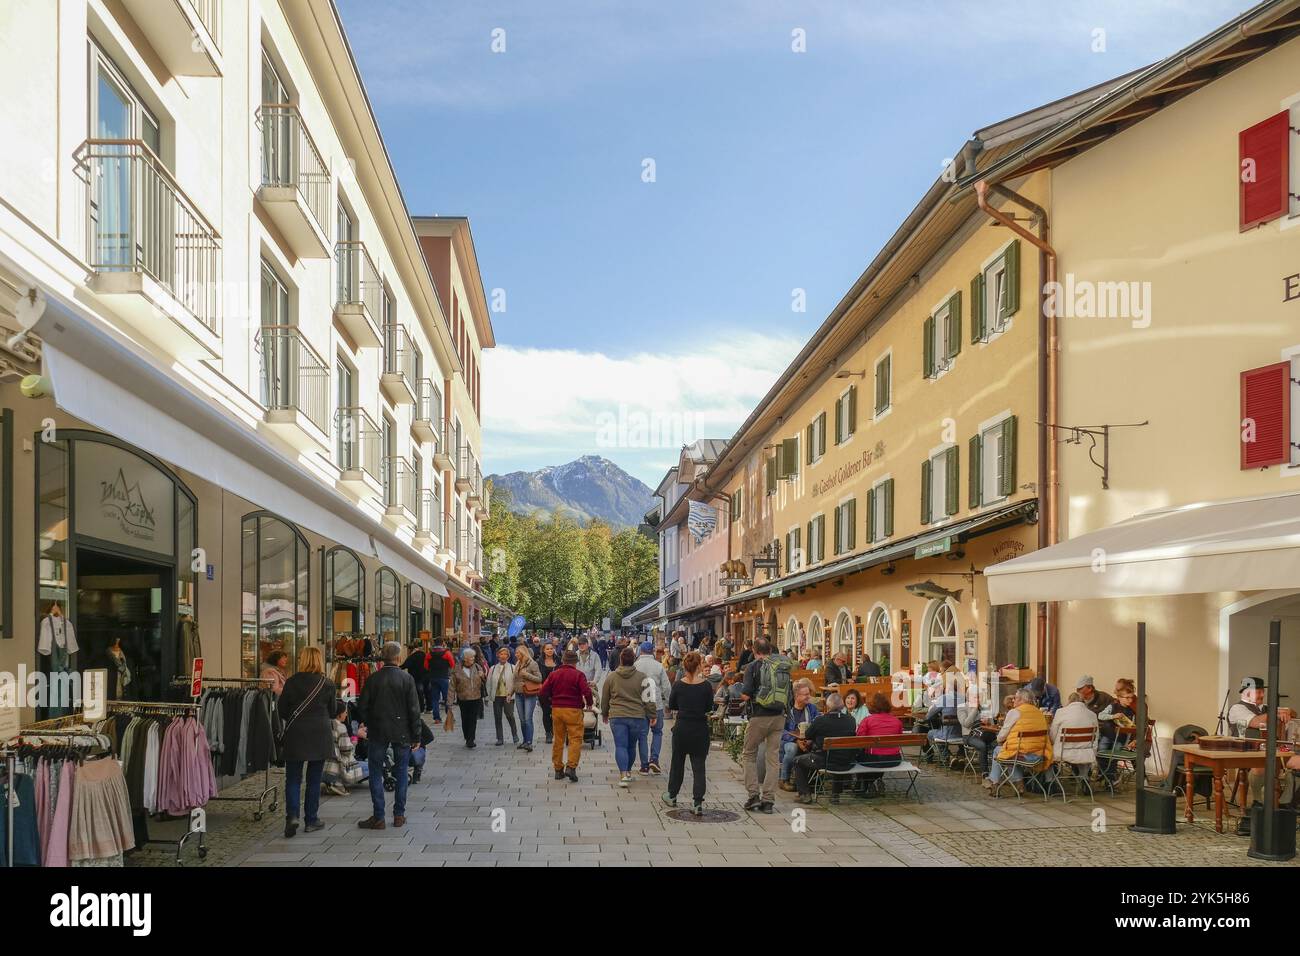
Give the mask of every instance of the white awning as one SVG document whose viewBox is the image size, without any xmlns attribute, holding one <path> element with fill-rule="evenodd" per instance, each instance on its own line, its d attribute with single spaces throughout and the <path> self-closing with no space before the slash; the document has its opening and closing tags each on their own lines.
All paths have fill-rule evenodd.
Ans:
<svg viewBox="0 0 1300 956">
<path fill-rule="evenodd" d="M 990 598 L 993 604 L 1294 588 L 1300 584 L 1300 491 L 1270 496 L 1194 504 L 1143 513 L 1117 524 L 985 569 Z"/>
<path fill-rule="evenodd" d="M 209 402 L 183 386 L 153 360 L 46 290 L 46 307 L 34 330 L 41 336 L 45 370 L 52 382 L 56 404 L 74 417 L 176 465 L 271 512 L 360 553 L 378 555 L 395 570 L 443 597 L 445 574 L 385 526 L 356 509 L 356 505 Z"/>
</svg>

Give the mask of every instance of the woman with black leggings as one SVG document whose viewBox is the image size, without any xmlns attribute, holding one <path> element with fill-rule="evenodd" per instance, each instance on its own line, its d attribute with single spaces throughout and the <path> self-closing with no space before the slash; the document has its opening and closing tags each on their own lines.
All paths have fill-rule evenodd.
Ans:
<svg viewBox="0 0 1300 956">
<path fill-rule="evenodd" d="M 710 738 L 708 718 L 714 707 L 712 685 L 701 672 L 702 656 L 692 650 L 682 661 L 682 676 L 673 683 L 666 709 L 677 712 L 672 734 L 672 757 L 667 791 L 662 798 L 667 805 L 675 807 L 677 795 L 684 781 L 686 759 L 690 757 L 693 779 L 693 799 L 692 812 L 698 816 L 703 814 L 703 801 L 706 790 L 706 761 L 710 747 Z"/>
</svg>

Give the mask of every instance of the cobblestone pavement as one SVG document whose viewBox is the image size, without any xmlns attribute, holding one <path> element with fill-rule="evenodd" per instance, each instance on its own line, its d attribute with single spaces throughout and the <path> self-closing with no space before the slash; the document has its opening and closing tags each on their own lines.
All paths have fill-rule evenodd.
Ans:
<svg viewBox="0 0 1300 956">
<path fill-rule="evenodd" d="M 409 789 L 406 827 L 375 832 L 358 830 L 355 823 L 371 813 L 365 785 L 345 797 L 324 797 L 321 812 L 325 830 L 283 838 L 283 773 L 273 771 L 272 781 L 281 788 L 279 808 L 256 822 L 249 803 L 210 803 L 205 861 L 188 845 L 183 853 L 185 866 L 706 866 L 1121 865 L 1178 866 L 1297 865 L 1257 864 L 1246 856 L 1247 840 L 1200 826 L 1180 826 L 1177 836 L 1137 835 L 1126 829 L 1133 819 L 1131 799 L 1060 800 L 988 798 L 971 776 L 927 767 L 918 783 L 920 802 L 896 793 L 867 801 L 846 797 L 838 807 L 801 809 L 788 793 L 778 792 L 776 815 L 741 812 L 745 795 L 738 766 L 717 746 L 709 759 L 709 807 L 736 812 L 736 822 L 707 823 L 672 820 L 659 800 L 667 777 L 635 777 L 629 790 L 618 789 L 611 735 L 604 733 L 605 746 L 583 752 L 578 784 L 553 779 L 549 747 L 539 742 L 533 754 L 494 745 L 490 721 L 479 725 L 479 747 L 465 750 L 459 731 L 437 735 L 422 782 Z M 175 847 L 150 846 L 130 856 L 129 865 L 175 866 Z M 262 790 L 260 774 L 222 795 L 250 795 Z M 150 835 L 174 839 L 183 822 L 153 824 Z M 665 734 L 665 772 L 671 734 Z"/>
</svg>

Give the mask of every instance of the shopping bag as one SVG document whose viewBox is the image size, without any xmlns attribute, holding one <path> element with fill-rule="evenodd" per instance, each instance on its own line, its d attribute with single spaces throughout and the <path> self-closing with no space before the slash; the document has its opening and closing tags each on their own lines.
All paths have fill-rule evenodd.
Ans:
<svg viewBox="0 0 1300 956">
<path fill-rule="evenodd" d="M 455 729 L 455 722 L 454 711 L 449 705 L 443 723 L 443 731 L 450 732 Z"/>
</svg>

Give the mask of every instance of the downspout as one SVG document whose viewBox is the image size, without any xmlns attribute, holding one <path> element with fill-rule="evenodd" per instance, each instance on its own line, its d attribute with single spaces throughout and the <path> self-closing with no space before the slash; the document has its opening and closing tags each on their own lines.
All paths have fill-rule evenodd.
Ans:
<svg viewBox="0 0 1300 956">
<path fill-rule="evenodd" d="M 1056 544 L 1059 539 L 1059 483 L 1058 448 L 1055 436 L 1059 404 L 1058 330 L 1054 296 L 1049 296 L 1047 290 L 1055 287 L 1057 276 L 1057 254 L 1050 242 L 1050 228 L 1046 211 L 1040 206 L 1001 185 L 990 186 L 985 179 L 973 184 L 979 208 L 997 222 L 1034 245 L 1040 252 L 1040 275 L 1046 277 L 1039 289 L 1039 431 L 1038 454 L 1040 498 L 1045 499 L 1038 527 L 1038 545 L 1040 549 Z M 1039 602 L 1037 616 L 1037 657 L 1039 673 L 1049 680 L 1056 679 L 1056 656 L 1059 643 L 1059 602 Z M 990 205 L 987 198 L 991 190 L 1030 211 L 1038 229 L 1037 235 Z"/>
</svg>

